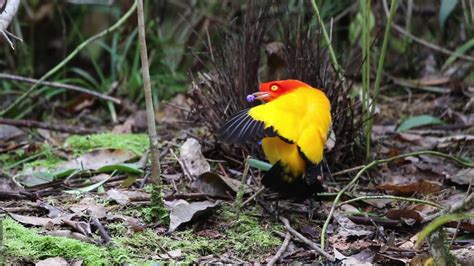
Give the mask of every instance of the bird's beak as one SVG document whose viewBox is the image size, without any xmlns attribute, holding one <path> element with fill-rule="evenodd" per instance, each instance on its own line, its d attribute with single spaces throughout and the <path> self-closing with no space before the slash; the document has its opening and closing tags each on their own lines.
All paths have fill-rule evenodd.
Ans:
<svg viewBox="0 0 474 266">
<path fill-rule="evenodd" d="M 252 95 L 256 98 L 254 99 L 260 100 L 264 100 L 270 97 L 270 93 L 266 92 L 256 92 L 252 94 L 250 95 Z"/>
</svg>

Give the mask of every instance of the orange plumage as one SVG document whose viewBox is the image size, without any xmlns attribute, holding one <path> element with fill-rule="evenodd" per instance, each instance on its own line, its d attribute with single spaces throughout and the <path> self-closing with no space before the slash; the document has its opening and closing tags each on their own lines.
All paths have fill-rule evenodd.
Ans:
<svg viewBox="0 0 474 266">
<path fill-rule="evenodd" d="M 262 181 L 265 186 L 289 195 L 305 197 L 313 194 L 322 188 L 317 178 L 319 164 L 323 157 L 323 152 L 331 122 L 330 102 L 323 92 L 297 80 L 279 80 L 260 84 L 259 92 L 255 93 L 248 97 L 248 100 L 259 99 L 265 102 L 255 107 L 241 111 L 230 118 L 220 129 L 219 138 L 227 143 L 240 143 L 254 139 L 262 138 L 262 145 L 265 156 L 274 166 L 267 172 Z"/>
</svg>

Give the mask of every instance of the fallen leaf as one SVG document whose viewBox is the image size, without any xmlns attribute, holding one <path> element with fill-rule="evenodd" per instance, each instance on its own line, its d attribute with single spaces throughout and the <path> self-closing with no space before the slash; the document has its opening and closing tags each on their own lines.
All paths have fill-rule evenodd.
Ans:
<svg viewBox="0 0 474 266">
<path fill-rule="evenodd" d="M 64 163 L 58 165 L 58 169 L 69 169 L 92 170 L 97 170 L 105 166 L 120 164 L 125 162 L 136 157 L 136 155 L 131 151 L 120 149 L 98 149 L 85 154 L 81 156 Z"/>
<path fill-rule="evenodd" d="M 334 217 L 340 226 L 337 228 L 336 234 L 342 237 L 358 237 L 367 236 L 373 234 L 373 231 L 366 230 L 367 227 L 362 225 L 358 225 L 353 222 L 348 218 L 344 216 L 338 215 Z"/>
<path fill-rule="evenodd" d="M 230 192 L 237 193 L 242 183 L 239 180 L 230 178 L 211 172 L 207 172 L 198 176 L 193 183 L 193 187 L 199 190 L 200 192 L 205 193 L 212 195 L 228 196 Z M 249 193 L 253 191 L 249 186 L 245 184 L 243 190 L 244 188 L 244 193 Z"/>
<path fill-rule="evenodd" d="M 471 246 L 451 251 L 454 256 L 458 259 L 458 261 L 460 264 L 462 266 L 474 265 L 474 245 L 471 245 Z"/>
<path fill-rule="evenodd" d="M 107 193 L 109 199 L 111 199 L 115 201 L 120 205 L 126 205 L 131 202 L 134 201 L 145 201 L 150 200 L 151 195 L 142 191 L 138 191 L 134 190 L 132 191 L 128 190 L 110 189 Z"/>
<path fill-rule="evenodd" d="M 425 218 L 420 213 L 414 210 L 404 209 L 395 209 L 393 210 L 389 210 L 385 215 L 387 218 L 395 220 L 401 220 L 405 222 L 406 224 L 411 226 L 416 222 L 420 222 Z"/>
<path fill-rule="evenodd" d="M 85 197 L 78 203 L 71 205 L 69 208 L 71 211 L 77 214 L 87 214 L 91 216 L 99 219 L 105 217 L 107 211 L 105 207 L 101 204 L 97 204 L 93 198 L 89 197 Z"/>
<path fill-rule="evenodd" d="M 474 168 L 470 168 L 466 169 L 463 169 L 461 170 L 457 173 L 449 178 L 451 181 L 459 185 L 468 185 L 474 181 Z"/>
<path fill-rule="evenodd" d="M 129 197 L 120 191 L 116 189 L 111 189 L 107 191 L 108 198 L 113 200 L 119 204 L 120 205 L 126 205 L 130 202 Z"/>
<path fill-rule="evenodd" d="M 355 254 L 348 257 L 343 260 L 342 265 L 373 265 L 372 263 L 375 257 L 376 253 L 369 249 L 367 249 Z"/>
<path fill-rule="evenodd" d="M 439 182 L 430 181 L 426 180 L 423 180 L 412 183 L 402 184 L 384 183 L 377 186 L 378 189 L 389 191 L 393 191 L 396 194 L 411 194 L 416 192 L 423 194 L 428 194 L 437 192 L 441 190 L 442 186 Z"/>
<path fill-rule="evenodd" d="M 24 134 L 24 131 L 14 126 L 0 124 L 0 141 L 6 141 L 22 135 Z"/>
<path fill-rule="evenodd" d="M 188 138 L 180 147 L 180 156 L 183 163 L 186 168 L 191 176 L 198 176 L 206 172 L 210 172 L 210 166 L 206 159 L 202 153 L 200 143 L 196 139 L 192 138 Z"/>
<path fill-rule="evenodd" d="M 42 260 L 41 260 L 36 263 L 35 262 L 35 266 L 68 266 L 69 264 L 64 258 L 60 257 L 51 257 L 53 258 L 49 258 Z"/>
<path fill-rule="evenodd" d="M 41 217 L 31 216 L 21 215 L 10 213 L 9 212 L 10 217 L 14 219 L 16 221 L 22 224 L 37 226 L 45 227 L 49 227 L 53 225 L 59 224 L 62 222 L 58 219 L 47 218 Z"/>
<path fill-rule="evenodd" d="M 170 224 L 168 232 L 172 232 L 176 230 L 182 224 L 190 221 L 197 216 L 208 210 L 217 206 L 221 202 L 219 201 L 213 202 L 209 201 L 205 201 L 195 202 L 190 203 L 184 200 L 180 199 L 181 200 L 175 200 L 170 202 L 165 200 L 165 205 L 170 212 Z"/>
</svg>

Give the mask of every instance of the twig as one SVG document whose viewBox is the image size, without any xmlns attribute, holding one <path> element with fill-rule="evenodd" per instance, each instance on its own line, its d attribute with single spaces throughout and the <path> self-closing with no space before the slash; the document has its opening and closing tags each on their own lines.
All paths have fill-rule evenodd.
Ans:
<svg viewBox="0 0 474 266">
<path fill-rule="evenodd" d="M 117 104 L 121 104 L 121 100 L 117 98 L 113 97 L 94 91 L 81 87 L 74 85 L 66 84 L 62 83 L 45 81 L 41 81 L 37 79 L 29 78 L 10 74 L 0 73 L 0 79 L 5 79 L 12 80 L 29 83 L 34 83 L 32 84 L 38 83 L 39 85 L 43 85 L 47 86 L 60 88 L 77 91 L 83 93 L 99 98 L 104 100 L 111 101 Z"/>
<path fill-rule="evenodd" d="M 37 83 L 32 86 L 24 93 L 19 97 L 11 104 L 7 107 L 4 110 L 0 111 L 0 116 L 3 116 L 22 101 L 37 88 L 39 84 L 54 74 L 67 64 L 70 61 L 81 51 L 88 45 L 94 41 L 116 30 L 133 14 L 136 7 L 136 1 L 132 6 L 114 25 L 89 38 L 83 42 L 73 51 L 64 59 L 40 78 Z"/>
<path fill-rule="evenodd" d="M 264 187 L 262 187 L 259 189 L 252 195 L 242 203 L 242 206 L 244 206 L 251 202 L 254 199 L 264 190 Z"/>
<path fill-rule="evenodd" d="M 469 195 L 463 200 L 455 203 L 448 208 L 445 209 L 439 212 L 432 215 L 428 216 L 424 219 L 422 223 L 426 223 L 432 220 L 445 214 L 452 213 L 467 211 L 474 208 L 474 193 L 472 193 Z"/>
<path fill-rule="evenodd" d="M 99 218 L 93 217 L 92 217 L 91 221 L 94 226 L 98 229 L 100 235 L 103 239 L 106 242 L 104 243 L 108 243 L 113 240 L 112 239 L 105 228 L 104 227 L 98 219 Z"/>
<path fill-rule="evenodd" d="M 148 56 L 145 33 L 144 11 L 143 0 L 136 0 L 135 3 L 138 4 L 137 10 L 138 24 L 138 33 L 140 48 L 141 63 L 146 107 L 148 133 L 150 141 L 151 167 L 151 179 L 153 183 L 157 185 L 157 194 L 161 194 L 161 188 L 158 188 L 161 183 L 161 169 L 159 155 L 159 145 L 155 121 L 155 117 L 153 107 L 153 102 L 150 77 Z"/>
<path fill-rule="evenodd" d="M 172 155 L 176 160 L 181 167 L 183 171 L 183 174 L 191 181 L 193 180 L 192 176 L 186 166 L 179 158 L 171 148 L 170 151 L 170 152 Z"/>
<path fill-rule="evenodd" d="M 0 124 L 11 125 L 20 127 L 33 128 L 39 128 L 56 131 L 61 132 L 77 134 L 88 134 L 100 132 L 98 130 L 83 128 L 85 127 L 66 126 L 68 125 L 51 124 L 47 123 L 38 121 L 30 120 L 10 119 L 6 118 L 0 118 Z"/>
<path fill-rule="evenodd" d="M 341 175 L 344 174 L 356 171 L 361 169 L 365 167 L 365 165 L 362 165 L 358 166 L 351 168 L 339 171 L 331 174 L 333 176 Z"/>
<path fill-rule="evenodd" d="M 435 207 L 439 209 L 443 209 L 444 207 L 436 203 L 430 201 L 422 200 L 414 198 L 401 197 L 389 195 L 369 195 L 365 196 L 362 196 L 345 201 L 338 204 L 338 206 L 361 200 L 380 199 L 388 199 L 395 200 L 412 202 L 424 204 L 429 205 Z"/>
<path fill-rule="evenodd" d="M 300 233 L 290 226 L 288 219 L 282 216 L 279 217 L 287 230 L 294 236 L 299 239 L 304 243 L 309 246 L 309 247 L 325 257 L 329 260 L 331 261 L 335 261 L 334 257 L 325 251 L 315 243 L 311 241 L 302 235 Z"/>
<path fill-rule="evenodd" d="M 282 244 L 278 250 L 276 254 L 275 254 L 267 265 L 268 266 L 273 266 L 279 259 L 286 250 L 291 239 L 291 235 L 288 231 L 285 236 L 284 240 Z"/>
<path fill-rule="evenodd" d="M 362 168 L 351 181 L 351 182 L 338 192 L 337 196 L 334 200 L 330 211 L 321 231 L 321 247 L 324 248 L 325 242 L 325 237 L 328 226 L 338 204 L 343 194 L 351 187 L 355 184 L 365 171 L 375 166 L 383 163 L 387 163 L 393 161 L 410 156 L 429 155 L 440 157 L 452 160 L 461 165 L 465 167 L 474 167 L 474 162 L 467 162 L 456 157 L 445 154 L 440 152 L 432 151 L 417 151 L 419 152 L 414 152 L 403 154 L 386 159 L 375 160 L 370 163 Z"/>
</svg>

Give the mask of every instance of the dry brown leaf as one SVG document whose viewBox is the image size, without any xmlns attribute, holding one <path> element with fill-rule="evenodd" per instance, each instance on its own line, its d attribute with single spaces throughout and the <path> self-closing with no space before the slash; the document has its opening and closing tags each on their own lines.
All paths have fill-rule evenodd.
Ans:
<svg viewBox="0 0 474 266">
<path fill-rule="evenodd" d="M 441 190 L 442 186 L 439 182 L 430 181 L 426 180 L 422 180 L 417 182 L 405 184 L 400 184 L 386 183 L 378 185 L 377 188 L 382 190 L 395 192 L 393 194 L 410 194 L 415 193 L 428 194 L 437 192 Z"/>
</svg>

